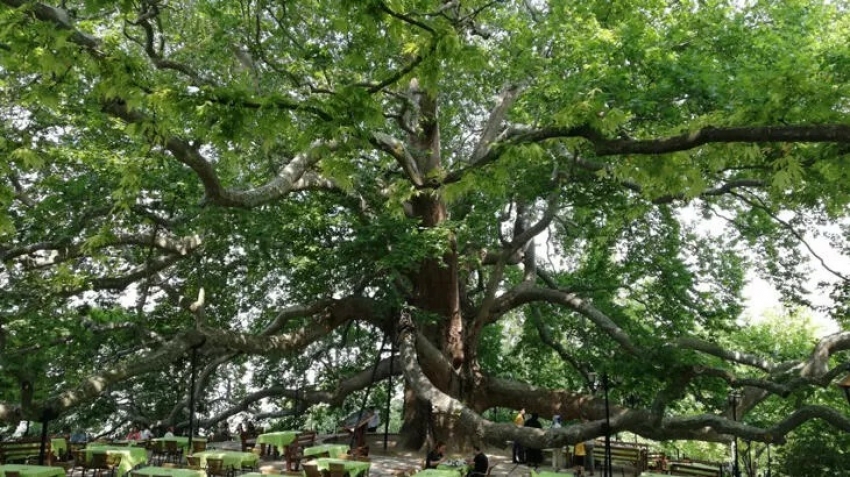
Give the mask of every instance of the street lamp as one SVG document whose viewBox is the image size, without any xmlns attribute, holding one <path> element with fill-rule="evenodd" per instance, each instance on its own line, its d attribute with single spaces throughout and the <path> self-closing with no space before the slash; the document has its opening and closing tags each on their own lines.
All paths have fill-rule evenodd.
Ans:
<svg viewBox="0 0 850 477">
<path fill-rule="evenodd" d="M 729 402 L 732 408 L 733 421 L 737 422 L 737 404 L 741 397 L 741 394 L 740 390 L 734 389 L 729 393 Z M 740 473 L 738 459 L 738 446 L 737 435 L 734 435 L 733 446 L 733 477 L 740 477 Z"/>
<path fill-rule="evenodd" d="M 611 466 L 612 462 L 611 456 L 610 437 L 611 433 L 610 428 L 610 423 L 609 388 L 609 378 L 607 372 L 602 374 L 601 384 L 604 393 L 605 411 L 605 425 L 604 429 L 605 435 L 605 469 L 603 475 L 605 477 L 613 477 Z M 588 375 L 594 394 L 597 389 L 597 384 L 596 380 L 597 374 L 591 371 Z M 591 460 L 594 457 L 590 456 Z"/>
</svg>

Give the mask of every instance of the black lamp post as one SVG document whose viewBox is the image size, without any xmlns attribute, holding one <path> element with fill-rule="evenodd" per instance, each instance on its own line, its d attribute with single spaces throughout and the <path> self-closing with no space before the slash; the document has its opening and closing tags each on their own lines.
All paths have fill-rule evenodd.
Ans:
<svg viewBox="0 0 850 477">
<path fill-rule="evenodd" d="M 604 393 L 605 411 L 605 425 L 604 429 L 605 435 L 605 458 L 604 456 L 605 468 L 603 473 L 603 477 L 612 477 L 611 460 L 610 433 L 610 423 L 609 388 L 609 378 L 607 373 L 603 373 L 601 381 L 602 389 Z M 597 375 L 595 372 L 591 372 L 587 374 L 592 384 L 592 390 L 595 394 L 598 386 L 596 379 Z M 590 459 L 594 458 L 591 454 Z"/>
<path fill-rule="evenodd" d="M 729 402 L 732 408 L 733 421 L 737 422 L 737 405 L 741 395 L 740 390 L 735 389 L 730 392 L 729 398 Z M 733 442 L 733 477 L 740 477 L 740 472 L 738 460 L 738 446 L 737 435 L 735 435 Z"/>
</svg>

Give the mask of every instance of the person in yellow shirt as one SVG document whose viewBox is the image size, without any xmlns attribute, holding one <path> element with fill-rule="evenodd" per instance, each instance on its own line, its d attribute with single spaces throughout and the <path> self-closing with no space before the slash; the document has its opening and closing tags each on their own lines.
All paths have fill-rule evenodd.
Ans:
<svg viewBox="0 0 850 477">
<path fill-rule="evenodd" d="M 514 423 L 519 427 L 523 427 L 525 423 L 525 410 L 523 407 L 518 413 L 514 419 Z"/>
<path fill-rule="evenodd" d="M 512 463 L 525 463 L 525 453 L 523 448 L 519 442 L 515 440 L 513 444 L 513 450 Z M 523 427 L 525 423 L 525 408 L 520 409 L 514 420 L 515 425 L 519 427 Z"/>
<path fill-rule="evenodd" d="M 575 444 L 573 454 L 573 464 L 575 472 L 575 476 L 578 477 L 582 476 L 584 468 L 585 459 L 586 453 L 586 449 L 583 441 Z"/>
</svg>

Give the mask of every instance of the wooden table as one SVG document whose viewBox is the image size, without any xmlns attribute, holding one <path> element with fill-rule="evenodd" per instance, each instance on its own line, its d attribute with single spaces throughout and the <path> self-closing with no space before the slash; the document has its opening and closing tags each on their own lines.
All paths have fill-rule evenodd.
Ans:
<svg viewBox="0 0 850 477">
<path fill-rule="evenodd" d="M 420 471 L 415 474 L 416 477 L 458 477 L 458 472 L 454 470 L 430 469 L 425 469 Z"/>
<path fill-rule="evenodd" d="M 150 466 L 135 470 L 132 474 L 136 475 L 147 476 L 151 477 L 156 476 L 185 477 L 206 477 L 206 473 L 201 470 L 184 469 Z"/>
<path fill-rule="evenodd" d="M 369 471 L 371 464 L 370 462 L 364 462 L 342 459 L 322 458 L 307 462 L 316 464 L 319 470 L 329 470 L 330 463 L 336 463 L 343 464 L 345 471 L 349 473 L 351 477 L 357 477 L 360 475 L 368 476 Z M 450 477 L 457 477 L 456 472 Z"/>
<path fill-rule="evenodd" d="M 67 454 L 68 450 L 68 441 L 63 437 L 58 438 L 51 438 L 51 450 L 57 458 L 63 458 Z"/>
<path fill-rule="evenodd" d="M 188 454 L 191 451 L 188 447 L 188 442 L 189 438 L 181 436 L 175 436 L 173 437 L 164 437 L 151 439 L 151 441 L 162 441 L 160 442 L 172 441 L 176 442 L 178 447 L 182 448 L 184 454 Z M 206 438 L 196 437 L 192 437 L 193 442 L 198 441 L 206 442 L 208 440 Z"/>
<path fill-rule="evenodd" d="M 349 449 L 349 446 L 344 444 L 324 444 L 303 448 L 303 457 L 316 456 L 327 453 L 330 458 L 338 458 L 347 453 Z"/>
<path fill-rule="evenodd" d="M 202 468 L 206 468 L 208 458 L 221 459 L 225 468 L 241 469 L 247 467 L 255 469 L 259 461 L 259 455 L 248 452 L 207 450 L 209 451 L 198 452 L 191 455 L 200 458 L 200 464 Z"/>
<path fill-rule="evenodd" d="M 277 448 L 278 452 L 282 455 L 284 454 L 286 446 L 293 442 L 299 433 L 298 431 L 282 431 L 280 432 L 266 433 L 258 435 L 256 439 L 256 444 L 258 445 L 262 444 L 273 445 Z"/>
<path fill-rule="evenodd" d="M 22 477 L 65 477 L 65 472 L 64 468 L 58 467 L 31 465 L 5 464 L 7 465 L 0 465 L 0 477 L 5 477 L 5 471 L 14 471 L 19 472 Z"/>
<path fill-rule="evenodd" d="M 104 445 L 96 443 L 91 443 L 84 450 L 87 462 L 91 460 L 92 453 L 101 452 L 111 455 L 120 455 L 121 459 L 117 471 L 118 475 L 125 475 L 138 465 L 146 464 L 148 460 L 147 450 L 141 447 L 117 446 Z"/>
</svg>

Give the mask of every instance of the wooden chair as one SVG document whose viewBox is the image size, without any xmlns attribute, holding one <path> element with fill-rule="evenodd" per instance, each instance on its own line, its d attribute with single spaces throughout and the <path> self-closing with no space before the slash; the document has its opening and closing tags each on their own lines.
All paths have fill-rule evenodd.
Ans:
<svg viewBox="0 0 850 477">
<path fill-rule="evenodd" d="M 182 461 L 183 453 L 182 448 L 178 446 L 176 441 L 169 441 L 164 441 L 165 447 L 165 457 L 169 462 L 173 462 L 178 463 Z"/>
<path fill-rule="evenodd" d="M 166 452 L 165 451 L 165 446 L 163 441 L 152 441 L 150 452 L 149 464 L 153 465 L 157 465 L 162 463 L 165 459 Z"/>
<path fill-rule="evenodd" d="M 92 452 L 91 459 L 88 464 L 88 470 L 92 470 L 92 477 L 102 477 L 105 470 L 112 475 L 112 469 L 109 465 L 108 456 L 105 452 Z"/>
<path fill-rule="evenodd" d="M 211 458 L 206 458 L 206 473 L 208 477 L 230 477 L 230 472 L 225 468 L 223 459 Z"/>
<path fill-rule="evenodd" d="M 115 476 L 120 466 L 122 459 L 122 454 L 107 454 L 107 466 L 109 470 L 111 476 Z"/>
<path fill-rule="evenodd" d="M 191 453 L 193 453 L 202 452 L 206 450 L 207 443 L 208 442 L 204 441 L 193 440 L 192 443 L 192 449 Z"/>
<path fill-rule="evenodd" d="M 72 452 L 73 460 L 73 464 L 71 468 L 69 475 L 73 474 L 74 470 L 80 469 L 81 475 L 85 475 L 87 469 L 86 454 L 84 450 L 80 449 L 77 449 Z"/>
<path fill-rule="evenodd" d="M 348 477 L 348 473 L 345 469 L 345 465 L 340 463 L 330 462 L 328 471 L 329 477 Z"/>
<path fill-rule="evenodd" d="M 186 457 L 187 461 L 187 466 L 189 469 L 196 470 L 202 470 L 201 463 L 201 458 L 199 457 L 192 456 L 188 456 Z"/>
<path fill-rule="evenodd" d="M 306 477 L 325 477 L 321 471 L 319 471 L 317 464 L 305 464 L 301 464 L 303 469 Z"/>
</svg>

